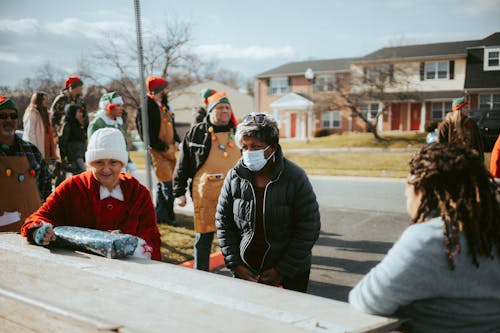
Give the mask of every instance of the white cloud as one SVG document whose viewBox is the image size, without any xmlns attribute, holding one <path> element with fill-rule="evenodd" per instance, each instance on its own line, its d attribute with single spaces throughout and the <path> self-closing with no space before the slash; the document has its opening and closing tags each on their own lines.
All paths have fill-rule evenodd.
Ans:
<svg viewBox="0 0 500 333">
<path fill-rule="evenodd" d="M 461 32 L 457 32 L 449 33 L 435 32 L 421 33 L 411 33 L 396 35 L 392 35 L 386 36 L 379 38 L 380 44 L 381 45 L 392 47 L 398 46 L 434 43 L 448 42 L 461 41 L 481 39 L 487 37 L 488 33 L 477 33 Z"/>
<path fill-rule="evenodd" d="M 107 36 L 117 34 L 124 34 L 133 32 L 133 27 L 131 23 L 124 21 L 113 21 L 115 20 L 104 21 L 90 22 L 75 18 L 67 18 L 60 22 L 54 23 L 48 23 L 44 26 L 50 33 L 68 36 L 74 36 L 81 34 L 90 39 L 99 40 L 105 39 Z"/>
<path fill-rule="evenodd" d="M 294 56 L 294 52 L 291 47 L 273 48 L 257 46 L 252 46 L 241 48 L 236 48 L 228 44 L 210 44 L 208 45 L 200 45 L 193 48 L 194 52 L 202 56 L 213 57 L 220 59 L 234 59 L 257 60 L 261 60 L 277 58 L 289 58 Z"/>
<path fill-rule="evenodd" d="M 0 51 L 0 61 L 12 63 L 17 64 L 21 63 L 21 58 L 16 54 L 12 52 L 10 52 Z"/>
<path fill-rule="evenodd" d="M 25 18 L 21 19 L 4 19 L 0 20 L 0 32 L 16 33 L 21 34 L 31 34 L 36 32 L 39 28 L 39 23 L 37 19 L 29 18 Z"/>
<path fill-rule="evenodd" d="M 500 14 L 500 2 L 497 0 L 477 0 L 473 1 L 467 0 L 461 0 L 463 3 L 455 5 L 454 10 L 455 14 L 460 15 L 467 17 L 474 17 L 478 18 L 486 14 L 489 16 L 497 14 Z"/>
</svg>

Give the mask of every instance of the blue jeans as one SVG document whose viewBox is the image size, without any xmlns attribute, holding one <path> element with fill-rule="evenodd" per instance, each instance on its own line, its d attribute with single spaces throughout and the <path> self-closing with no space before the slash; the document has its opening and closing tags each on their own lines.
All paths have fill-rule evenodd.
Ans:
<svg viewBox="0 0 500 333">
<path fill-rule="evenodd" d="M 196 233 L 195 237 L 194 252 L 194 258 L 195 262 L 194 267 L 196 269 L 205 271 L 209 271 L 209 266 L 210 256 L 212 244 L 214 237 L 214 231 L 209 233 Z"/>
<path fill-rule="evenodd" d="M 174 204 L 173 190 L 172 186 L 172 182 L 158 182 L 157 186 L 156 214 L 158 223 L 162 222 L 165 223 L 171 224 L 175 223 Z"/>
</svg>

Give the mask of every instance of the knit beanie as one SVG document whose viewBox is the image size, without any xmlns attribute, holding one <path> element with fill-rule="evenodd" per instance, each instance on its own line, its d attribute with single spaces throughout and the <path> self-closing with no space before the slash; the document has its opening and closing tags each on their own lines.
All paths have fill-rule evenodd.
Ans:
<svg viewBox="0 0 500 333">
<path fill-rule="evenodd" d="M 227 97 L 226 92 L 217 92 L 209 97 L 208 99 L 208 103 L 207 112 L 210 113 L 215 107 L 216 106 L 221 103 L 226 103 L 230 105 L 230 103 Z M 231 121 L 235 127 L 238 125 L 237 121 L 235 117 L 234 112 L 231 111 Z"/>
<path fill-rule="evenodd" d="M 104 94 L 100 99 L 99 104 L 99 108 L 101 109 L 105 109 L 108 104 L 118 104 L 123 105 L 124 103 L 122 97 L 116 92 L 111 92 Z"/>
<path fill-rule="evenodd" d="M 160 92 L 165 88 L 168 86 L 167 80 L 161 77 L 153 76 L 149 76 L 146 81 L 146 85 L 147 87 L 149 92 L 154 95 Z"/>
<path fill-rule="evenodd" d="M 218 92 L 212 89 L 206 88 L 207 89 L 202 89 L 200 92 L 200 96 L 206 103 L 206 101 L 208 98 Z"/>
<path fill-rule="evenodd" d="M 208 98 L 208 104 L 207 111 L 210 112 L 215 108 L 215 106 L 221 103 L 226 103 L 230 105 L 230 103 L 227 97 L 226 92 L 219 92 L 212 95 Z"/>
<path fill-rule="evenodd" d="M 469 104 L 465 99 L 465 97 L 461 97 L 453 100 L 452 105 L 452 110 L 455 111 L 459 110 L 464 106 L 468 105 Z"/>
<path fill-rule="evenodd" d="M 83 84 L 83 83 L 79 77 L 75 75 L 73 76 L 71 76 L 66 79 L 65 86 L 66 89 L 73 89 L 79 86 L 82 86 Z"/>
<path fill-rule="evenodd" d="M 125 140 L 123 134 L 117 129 L 108 127 L 97 130 L 90 138 L 85 156 L 87 164 L 100 159 L 113 159 L 121 161 L 125 167 L 128 161 L 128 153 L 127 153 Z"/>
<path fill-rule="evenodd" d="M 14 103 L 8 98 L 4 96 L 0 96 L 0 110 L 9 109 L 13 110 L 18 111 Z"/>
</svg>

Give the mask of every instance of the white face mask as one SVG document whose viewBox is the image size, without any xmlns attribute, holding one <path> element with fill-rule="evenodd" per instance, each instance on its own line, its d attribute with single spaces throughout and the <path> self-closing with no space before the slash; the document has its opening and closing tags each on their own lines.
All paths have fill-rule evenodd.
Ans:
<svg viewBox="0 0 500 333">
<path fill-rule="evenodd" d="M 274 155 L 274 151 L 266 160 L 264 153 L 270 146 L 269 146 L 264 149 L 253 151 L 243 151 L 242 156 L 243 154 L 243 161 L 245 166 L 250 170 L 254 172 L 260 171 L 266 164 L 269 159 Z"/>
</svg>

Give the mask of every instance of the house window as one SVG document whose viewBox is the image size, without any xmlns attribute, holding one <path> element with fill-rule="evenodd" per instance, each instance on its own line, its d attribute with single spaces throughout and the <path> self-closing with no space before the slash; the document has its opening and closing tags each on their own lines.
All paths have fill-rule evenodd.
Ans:
<svg viewBox="0 0 500 333">
<path fill-rule="evenodd" d="M 322 113 L 322 127 L 325 128 L 333 129 L 337 128 L 341 128 L 341 112 L 339 111 L 327 111 Z"/>
<path fill-rule="evenodd" d="M 426 62 L 425 65 L 425 77 L 427 80 L 438 79 L 448 79 L 449 77 L 449 62 L 447 61 L 443 61 L 439 62 Z"/>
<path fill-rule="evenodd" d="M 446 113 L 450 112 L 452 108 L 452 103 L 450 102 L 433 102 L 431 105 L 431 116 L 432 120 L 441 120 L 445 118 Z"/>
<path fill-rule="evenodd" d="M 360 111 L 368 120 L 375 119 L 379 111 L 379 103 L 368 103 L 366 104 L 362 104 L 360 108 Z"/>
<path fill-rule="evenodd" d="M 481 94 L 479 97 L 479 108 L 482 109 L 500 109 L 500 94 Z"/>
<path fill-rule="evenodd" d="M 271 95 L 280 95 L 285 94 L 289 92 L 289 81 L 287 77 L 281 77 L 277 78 L 271 78 L 270 81 L 270 91 Z"/>
<path fill-rule="evenodd" d="M 485 49 L 484 60 L 484 70 L 487 71 L 496 70 L 500 70 L 500 48 L 494 48 L 490 49 Z"/>
<path fill-rule="evenodd" d="M 321 92 L 325 92 L 332 91 L 334 90 L 335 82 L 335 77 L 331 75 L 321 75 L 316 78 L 314 87 L 316 91 Z"/>
</svg>

